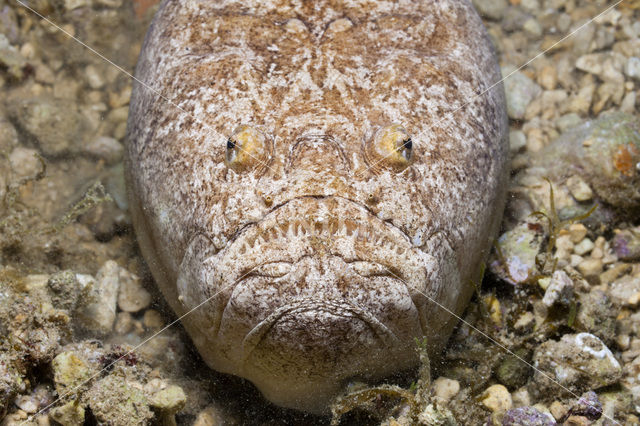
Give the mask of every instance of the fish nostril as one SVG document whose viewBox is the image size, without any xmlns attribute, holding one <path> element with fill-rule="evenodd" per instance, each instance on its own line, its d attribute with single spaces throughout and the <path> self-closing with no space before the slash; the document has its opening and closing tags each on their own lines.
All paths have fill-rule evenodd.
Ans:
<svg viewBox="0 0 640 426">
<path fill-rule="evenodd" d="M 318 173 L 345 174 L 349 172 L 349 164 L 341 146 L 334 138 L 329 135 L 310 135 L 299 138 L 291 150 L 288 163 L 287 173 L 295 173 L 301 171 L 310 171 Z"/>
</svg>

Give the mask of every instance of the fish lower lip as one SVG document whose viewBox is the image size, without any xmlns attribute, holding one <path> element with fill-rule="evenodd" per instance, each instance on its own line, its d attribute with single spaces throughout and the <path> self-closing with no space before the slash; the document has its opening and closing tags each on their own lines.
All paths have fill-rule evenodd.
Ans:
<svg viewBox="0 0 640 426">
<path fill-rule="evenodd" d="M 376 335 L 381 343 L 386 347 L 391 347 L 398 344 L 399 340 L 397 336 L 374 316 L 362 309 L 344 300 L 337 301 L 317 300 L 303 300 L 296 303 L 286 305 L 277 309 L 265 319 L 255 326 L 245 337 L 242 344 L 244 361 L 246 361 L 253 351 L 272 328 L 275 325 L 284 317 L 313 311 L 318 312 L 325 312 L 332 315 L 350 316 L 366 324 Z"/>
</svg>

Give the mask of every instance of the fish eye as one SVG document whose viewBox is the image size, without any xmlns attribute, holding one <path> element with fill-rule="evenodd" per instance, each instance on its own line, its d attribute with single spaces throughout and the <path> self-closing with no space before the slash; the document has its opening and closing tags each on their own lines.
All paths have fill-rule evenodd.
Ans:
<svg viewBox="0 0 640 426">
<path fill-rule="evenodd" d="M 365 144 L 365 156 L 371 167 L 382 167 L 394 170 L 399 172 L 405 169 L 410 163 L 412 159 L 413 149 L 413 141 L 407 131 L 400 124 L 394 124 L 382 128 L 378 130 L 372 139 Z"/>
<path fill-rule="evenodd" d="M 241 125 L 233 132 L 226 142 L 226 162 L 227 166 L 237 172 L 247 171 L 266 166 L 271 156 L 271 145 L 269 139 L 259 130 L 251 126 L 245 125 Z"/>
</svg>

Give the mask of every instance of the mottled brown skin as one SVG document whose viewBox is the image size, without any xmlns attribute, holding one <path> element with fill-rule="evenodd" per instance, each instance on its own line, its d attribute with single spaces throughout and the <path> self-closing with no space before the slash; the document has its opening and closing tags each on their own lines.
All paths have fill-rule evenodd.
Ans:
<svg viewBox="0 0 640 426">
<path fill-rule="evenodd" d="M 363 1 L 262 1 L 224 2 L 173 0 L 163 3 L 146 38 L 135 75 L 171 101 L 135 84 L 129 119 L 127 173 L 133 217 L 141 248 L 163 293 L 179 316 L 199 306 L 182 320 L 202 356 L 213 369 L 249 378 L 274 404 L 321 413 L 350 380 L 375 380 L 417 365 L 414 337 L 427 337 L 432 355 L 440 352 L 457 318 L 467 304 L 502 213 L 507 171 L 506 118 L 502 84 L 478 96 L 501 78 L 492 49 L 480 19 L 467 0 L 383 2 Z M 246 150 L 244 160 L 225 161 L 228 139 L 241 124 L 264 136 L 260 150 Z M 404 127 L 412 142 L 401 146 L 409 160 L 377 152 L 380 131 Z"/>
</svg>

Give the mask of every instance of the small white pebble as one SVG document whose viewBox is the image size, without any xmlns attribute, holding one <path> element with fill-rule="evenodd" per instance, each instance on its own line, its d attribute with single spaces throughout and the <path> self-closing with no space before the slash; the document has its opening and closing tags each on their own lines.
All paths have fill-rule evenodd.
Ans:
<svg viewBox="0 0 640 426">
<path fill-rule="evenodd" d="M 594 244 L 590 239 L 586 238 L 579 243 L 574 246 L 574 253 L 583 256 L 588 253 L 594 248 Z"/>
</svg>

